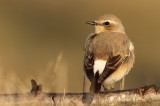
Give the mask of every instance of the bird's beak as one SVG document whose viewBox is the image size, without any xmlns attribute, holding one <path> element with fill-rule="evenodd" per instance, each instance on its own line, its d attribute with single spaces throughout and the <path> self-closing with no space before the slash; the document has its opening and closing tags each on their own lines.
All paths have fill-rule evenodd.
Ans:
<svg viewBox="0 0 160 106">
<path fill-rule="evenodd" d="M 92 25 L 97 25 L 97 23 L 93 21 L 88 21 L 84 23 Z"/>
</svg>

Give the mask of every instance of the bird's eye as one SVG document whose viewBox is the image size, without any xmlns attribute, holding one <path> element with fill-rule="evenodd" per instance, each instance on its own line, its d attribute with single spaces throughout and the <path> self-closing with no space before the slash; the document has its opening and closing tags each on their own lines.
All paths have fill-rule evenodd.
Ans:
<svg viewBox="0 0 160 106">
<path fill-rule="evenodd" d="M 103 24 L 108 26 L 110 23 L 108 21 Z"/>
</svg>

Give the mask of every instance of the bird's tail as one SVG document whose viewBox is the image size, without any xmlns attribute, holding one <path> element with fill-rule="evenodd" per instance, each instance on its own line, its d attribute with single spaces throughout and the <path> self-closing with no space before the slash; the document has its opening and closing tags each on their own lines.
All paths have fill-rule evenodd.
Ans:
<svg viewBox="0 0 160 106">
<path fill-rule="evenodd" d="M 101 88 L 101 83 L 98 83 L 99 74 L 100 73 L 96 72 L 95 77 L 92 79 L 90 88 L 90 92 L 99 93 Z"/>
</svg>

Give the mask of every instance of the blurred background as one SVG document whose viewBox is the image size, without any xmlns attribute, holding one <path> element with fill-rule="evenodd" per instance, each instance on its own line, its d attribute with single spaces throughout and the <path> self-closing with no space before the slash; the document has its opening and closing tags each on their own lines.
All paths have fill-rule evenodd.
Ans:
<svg viewBox="0 0 160 106">
<path fill-rule="evenodd" d="M 140 87 L 146 85 L 155 84 L 160 87 L 160 64 L 159 66 L 160 57 L 160 1 L 156 0 L 133 0 L 135 1 L 121 0 L 114 1 L 108 0 L 68 0 L 16 0 L 12 1 L 0 0 L 0 93 L 28 92 L 31 88 L 30 80 L 35 79 L 38 83 L 43 85 L 43 91 L 48 92 L 82 92 L 83 78 L 83 54 L 84 56 L 83 47 L 84 43 L 88 35 L 94 31 L 93 27 L 85 24 L 84 21 L 94 20 L 101 15 L 108 13 L 117 15 L 123 22 L 127 34 L 135 46 L 136 61 L 135 62 L 134 67 L 126 78 L 125 83 L 125 89 Z M 85 91 L 88 91 L 89 83 L 87 80 Z M 119 84 L 117 84 L 115 88 L 119 89 Z"/>
</svg>

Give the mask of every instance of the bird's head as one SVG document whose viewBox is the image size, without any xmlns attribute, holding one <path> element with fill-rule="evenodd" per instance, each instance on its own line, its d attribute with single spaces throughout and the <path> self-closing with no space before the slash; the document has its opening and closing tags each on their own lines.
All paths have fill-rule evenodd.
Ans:
<svg viewBox="0 0 160 106">
<path fill-rule="evenodd" d="M 117 17 L 113 15 L 109 14 L 106 14 L 100 17 L 94 21 L 88 21 L 85 23 L 92 25 L 96 26 L 95 27 L 95 33 L 98 33 L 96 34 L 103 32 L 116 32 L 125 33 L 125 31 L 120 19 Z"/>
</svg>

